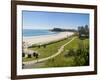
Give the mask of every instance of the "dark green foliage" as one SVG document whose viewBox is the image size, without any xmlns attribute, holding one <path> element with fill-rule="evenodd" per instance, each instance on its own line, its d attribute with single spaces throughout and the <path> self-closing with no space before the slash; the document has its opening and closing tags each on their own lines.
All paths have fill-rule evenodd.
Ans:
<svg viewBox="0 0 100 80">
<path fill-rule="evenodd" d="M 87 65 L 89 65 L 89 45 L 86 45 L 82 42 L 81 42 L 77 45 L 79 45 L 78 49 L 76 50 L 76 54 L 74 59 L 75 63 L 76 66 Z"/>
<path fill-rule="evenodd" d="M 68 52 L 68 56 L 72 56 L 75 55 L 75 50 L 74 49 L 70 49 Z"/>
<path fill-rule="evenodd" d="M 22 57 L 25 57 L 25 53 L 22 53 Z"/>
<path fill-rule="evenodd" d="M 36 60 L 39 56 L 37 53 L 35 57 L 36 57 Z"/>
<path fill-rule="evenodd" d="M 66 50 L 64 53 L 64 57 L 66 58 L 70 57 L 74 57 L 73 64 L 74 62 L 74 66 L 84 66 L 89 65 L 89 43 L 87 43 L 87 42 L 83 40 L 79 40 L 77 43 L 78 47 L 76 48 L 69 48 L 69 50 Z"/>
<path fill-rule="evenodd" d="M 42 47 L 40 46 L 42 45 L 38 45 L 38 48 Z"/>
<path fill-rule="evenodd" d="M 35 52 L 34 51 L 33 56 L 37 59 L 39 56 L 39 54 Z"/>
<path fill-rule="evenodd" d="M 34 45 L 36 44 L 30 46 L 27 48 L 33 48 L 38 46 L 39 45 Z"/>
<path fill-rule="evenodd" d="M 44 44 L 43 47 L 46 48 L 46 44 Z"/>
<path fill-rule="evenodd" d="M 28 58 L 31 58 L 32 57 L 31 54 L 28 54 Z"/>
<path fill-rule="evenodd" d="M 66 29 L 58 28 L 54 28 L 49 31 L 59 32 L 62 32 L 66 31 L 71 32 L 76 32 L 76 30 L 74 29 Z"/>
<path fill-rule="evenodd" d="M 33 54 L 34 58 L 36 55 L 35 51 Z"/>
<path fill-rule="evenodd" d="M 74 49 L 76 48 L 70 48 L 69 50 L 65 51 L 64 56 L 67 58 L 73 56 L 74 57 L 73 64 L 74 62 L 74 66 L 82 66 L 89 65 L 89 44 L 88 44 L 82 40 L 81 39 L 78 43 L 78 48 Z"/>
</svg>

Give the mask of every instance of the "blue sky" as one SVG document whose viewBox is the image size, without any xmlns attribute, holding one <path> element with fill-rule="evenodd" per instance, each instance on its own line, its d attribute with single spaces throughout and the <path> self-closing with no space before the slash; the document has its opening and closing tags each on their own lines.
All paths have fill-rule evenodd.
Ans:
<svg viewBox="0 0 100 80">
<path fill-rule="evenodd" d="M 77 29 L 78 26 L 83 26 L 87 24 L 88 26 L 89 24 L 89 14 L 77 13 L 70 13 L 56 12 L 42 12 L 36 11 L 38 12 L 34 11 L 23 11 L 22 14 L 23 14 L 22 19 L 23 17 L 23 24 L 22 22 L 23 26 L 23 29 L 51 29 L 55 27 L 59 28 L 70 29 Z"/>
</svg>

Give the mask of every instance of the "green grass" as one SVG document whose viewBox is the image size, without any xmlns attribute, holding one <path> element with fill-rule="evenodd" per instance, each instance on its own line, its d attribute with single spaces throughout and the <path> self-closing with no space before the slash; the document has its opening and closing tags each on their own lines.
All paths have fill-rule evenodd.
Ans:
<svg viewBox="0 0 100 80">
<path fill-rule="evenodd" d="M 74 37 L 69 37 L 71 38 L 61 40 L 54 43 L 53 43 L 46 45 L 45 49 L 42 45 L 39 49 L 39 47 L 28 48 L 35 51 L 36 51 L 40 54 L 38 59 L 39 59 L 43 58 L 48 57 L 56 53 L 60 47 L 72 39 Z M 31 58 L 23 58 L 23 62 L 34 60 L 37 58 L 33 57 Z"/>
<path fill-rule="evenodd" d="M 77 38 L 66 46 L 65 46 L 64 50 L 68 49 L 68 50 L 73 48 L 76 49 L 78 48 L 78 43 L 84 43 L 85 45 L 89 44 L 89 40 L 88 39 L 84 39 L 82 40 L 77 37 Z"/>
<path fill-rule="evenodd" d="M 54 58 L 53 59 L 49 59 L 49 60 L 42 62 L 45 63 L 41 66 L 39 67 L 41 68 L 56 67 L 70 67 L 68 66 L 72 67 L 70 66 L 75 66 L 74 57 L 75 56 L 66 56 L 64 55 L 68 52 L 65 51 L 72 49 L 76 50 L 77 48 L 78 50 L 79 45 L 78 47 L 78 43 L 84 43 L 86 45 L 90 44 L 89 43 L 89 39 L 84 39 L 82 40 L 77 37 L 73 40 L 73 41 L 64 47 L 64 51 L 60 54 Z M 39 48 L 39 47 L 30 48 L 28 49 L 34 50 L 38 52 L 40 54 L 39 59 L 43 58 L 48 57 L 56 53 L 60 47 L 72 39 L 74 37 L 70 37 L 70 38 L 62 40 L 61 41 L 50 44 L 47 45 L 45 49 L 43 46 Z M 34 57 L 33 57 L 31 58 L 23 58 L 24 63 L 26 61 L 36 60 L 35 59 Z"/>
<path fill-rule="evenodd" d="M 65 58 L 63 54 L 61 54 L 59 55 L 53 59 L 51 59 L 47 61 L 46 61 L 44 66 L 42 66 L 43 68 L 50 67 L 62 67 L 75 65 L 73 63 L 74 57 L 73 56 L 71 57 L 67 57 L 67 59 Z"/>
<path fill-rule="evenodd" d="M 57 56 L 53 59 L 48 60 L 46 61 L 44 66 L 41 67 L 66 67 L 70 66 L 70 67 L 75 65 L 74 60 L 74 56 L 66 56 L 65 58 L 64 53 L 66 53 L 66 50 L 73 49 L 77 49 L 78 48 L 78 44 L 79 42 L 83 42 L 85 45 L 89 44 L 89 39 L 80 40 L 77 36 L 77 38 L 74 38 L 76 39 L 72 41 L 72 42 L 65 46 L 64 50 L 61 54 Z"/>
</svg>

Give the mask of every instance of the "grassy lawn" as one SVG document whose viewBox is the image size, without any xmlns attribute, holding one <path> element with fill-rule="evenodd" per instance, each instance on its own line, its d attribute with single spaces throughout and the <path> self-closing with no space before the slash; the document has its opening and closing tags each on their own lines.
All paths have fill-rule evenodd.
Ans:
<svg viewBox="0 0 100 80">
<path fill-rule="evenodd" d="M 77 38 L 75 38 L 72 42 L 65 46 L 64 50 L 61 54 L 57 56 L 53 59 L 48 60 L 46 61 L 44 66 L 41 67 L 63 67 L 74 66 L 75 65 L 74 60 L 74 56 L 65 56 L 65 53 L 68 53 L 66 51 L 73 48 L 73 49 L 77 49 L 78 47 L 78 43 L 80 42 L 85 44 L 85 45 L 89 44 L 89 39 L 80 40 L 77 36 Z"/>
<path fill-rule="evenodd" d="M 48 57 L 56 53 L 60 47 L 72 39 L 74 37 L 69 37 L 71 38 L 61 40 L 57 42 L 46 45 L 45 49 L 42 45 L 39 49 L 39 47 L 29 48 L 30 49 L 36 51 L 40 54 L 38 59 L 39 59 L 43 58 Z M 23 62 L 28 61 L 35 60 L 37 58 L 33 57 L 31 58 L 23 58 Z"/>
<path fill-rule="evenodd" d="M 76 38 L 70 43 L 64 47 L 64 51 L 60 54 L 59 55 L 52 59 L 46 60 L 48 61 L 43 62 L 43 65 L 40 66 L 40 68 L 55 67 L 70 67 L 68 66 L 72 67 L 70 66 L 75 66 L 74 59 L 74 55 L 72 56 L 65 56 L 66 53 L 67 55 L 67 51 L 71 49 L 75 49 L 74 50 L 78 49 L 79 46 L 78 43 L 84 43 L 86 45 L 90 44 L 89 43 L 89 39 L 88 38 L 86 39 L 79 39 L 76 35 Z M 37 51 L 40 55 L 39 54 L 39 59 L 43 58 L 48 57 L 56 53 L 60 47 L 72 39 L 74 37 L 70 37 L 70 38 L 62 40 L 58 42 L 52 43 L 54 44 L 49 44 L 44 48 L 42 45 L 39 49 L 39 47 L 29 48 L 29 49 Z M 23 58 L 23 61 L 28 61 L 35 60 L 35 58 L 33 57 L 31 58 Z"/>
</svg>

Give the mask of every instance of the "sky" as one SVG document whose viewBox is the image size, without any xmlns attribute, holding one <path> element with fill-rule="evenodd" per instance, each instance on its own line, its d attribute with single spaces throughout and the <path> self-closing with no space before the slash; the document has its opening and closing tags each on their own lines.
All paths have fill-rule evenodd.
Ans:
<svg viewBox="0 0 100 80">
<path fill-rule="evenodd" d="M 40 11 L 42 12 L 36 11 L 22 11 L 22 19 L 23 29 L 51 29 L 56 28 L 71 29 L 77 29 L 78 26 L 83 26 L 87 24 L 88 26 L 89 24 L 89 14 L 83 13 L 69 13 L 65 12 L 67 13 L 61 12 L 46 12 Z"/>
</svg>

